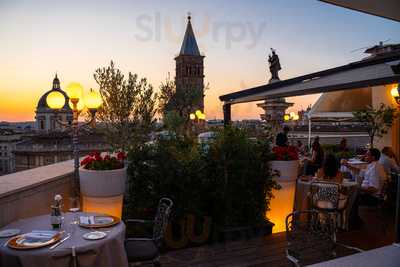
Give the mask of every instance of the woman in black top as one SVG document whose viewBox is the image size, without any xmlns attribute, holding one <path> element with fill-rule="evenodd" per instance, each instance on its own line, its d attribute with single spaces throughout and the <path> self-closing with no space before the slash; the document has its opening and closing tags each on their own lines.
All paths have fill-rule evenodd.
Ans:
<svg viewBox="0 0 400 267">
<path fill-rule="evenodd" d="M 305 166 L 305 174 L 308 175 L 315 175 L 319 168 L 321 168 L 323 163 L 324 157 L 324 152 L 321 145 L 319 144 L 318 140 L 315 140 L 312 145 L 312 155 L 311 160 L 307 161 L 306 165 Z"/>
</svg>

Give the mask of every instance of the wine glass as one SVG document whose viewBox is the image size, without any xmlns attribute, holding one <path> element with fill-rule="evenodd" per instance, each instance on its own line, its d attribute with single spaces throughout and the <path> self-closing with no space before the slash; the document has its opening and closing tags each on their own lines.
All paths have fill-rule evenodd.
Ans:
<svg viewBox="0 0 400 267">
<path fill-rule="evenodd" d="M 80 210 L 80 201 L 79 197 L 70 197 L 69 200 L 69 210 L 72 214 L 73 212 L 73 217 L 71 221 L 72 226 L 73 225 L 77 225 L 79 222 L 79 218 L 78 213 Z"/>
</svg>

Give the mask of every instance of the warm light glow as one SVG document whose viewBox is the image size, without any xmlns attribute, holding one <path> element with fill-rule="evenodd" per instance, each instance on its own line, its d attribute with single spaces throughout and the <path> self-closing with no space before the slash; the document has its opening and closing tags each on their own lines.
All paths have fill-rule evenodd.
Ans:
<svg viewBox="0 0 400 267">
<path fill-rule="evenodd" d="M 189 117 L 191 121 L 192 120 L 195 120 L 196 116 L 194 113 L 190 113 Z"/>
<path fill-rule="evenodd" d="M 200 113 L 199 119 L 201 120 L 205 120 L 206 118 L 205 114 L 203 112 L 201 115 Z"/>
<path fill-rule="evenodd" d="M 77 109 L 78 111 L 82 111 L 84 109 L 85 105 L 84 105 L 83 101 L 78 101 L 77 105 Z M 71 100 L 69 100 L 69 104 L 68 102 L 70 108 L 73 109 L 73 104 Z"/>
<path fill-rule="evenodd" d="M 67 86 L 66 90 L 65 90 L 67 94 L 70 99 L 81 99 L 83 94 L 83 88 L 79 83 L 73 82 Z"/>
<path fill-rule="evenodd" d="M 300 115 L 296 114 L 293 116 L 293 120 L 299 120 L 299 116 Z"/>
<path fill-rule="evenodd" d="M 290 117 L 290 118 L 294 118 L 295 114 L 296 116 L 295 112 L 291 112 L 289 113 Z"/>
<path fill-rule="evenodd" d="M 98 109 L 102 104 L 102 99 L 100 94 L 92 89 L 91 89 L 89 93 L 89 94 L 86 95 L 84 99 L 85 105 L 88 109 Z"/>
<path fill-rule="evenodd" d="M 119 195 L 121 196 L 109 197 L 92 197 L 82 196 L 83 204 L 83 211 L 86 212 L 94 212 L 98 213 L 111 215 L 116 217 L 121 218 L 122 214 L 123 195 Z"/>
<path fill-rule="evenodd" d="M 269 220 L 275 224 L 273 228 L 273 233 L 281 232 L 286 231 L 286 226 L 285 222 L 286 216 L 292 212 L 293 210 L 295 194 L 295 187 L 296 181 L 291 181 L 289 182 L 278 182 L 281 186 L 281 190 L 273 190 L 274 198 L 271 199 L 270 204 L 270 209 L 266 215 Z"/>
<path fill-rule="evenodd" d="M 196 118 L 200 118 L 200 117 L 202 113 L 202 111 L 200 110 L 196 110 L 195 115 L 198 117 Z"/>
<path fill-rule="evenodd" d="M 290 116 L 287 114 L 285 114 L 284 117 L 284 121 L 289 121 L 290 120 Z"/>
<path fill-rule="evenodd" d="M 53 91 L 47 95 L 46 100 L 47 105 L 52 109 L 62 109 L 65 104 L 65 98 L 63 94 L 61 92 L 57 91 Z"/>
<path fill-rule="evenodd" d="M 392 86 L 391 93 L 392 96 L 395 97 L 399 97 L 398 86 L 398 84 L 394 84 L 396 85 Z"/>
</svg>

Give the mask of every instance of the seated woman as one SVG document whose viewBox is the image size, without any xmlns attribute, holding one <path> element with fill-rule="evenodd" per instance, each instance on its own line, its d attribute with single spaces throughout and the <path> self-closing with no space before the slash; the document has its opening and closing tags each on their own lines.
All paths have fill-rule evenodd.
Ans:
<svg viewBox="0 0 400 267">
<path fill-rule="evenodd" d="M 332 154 L 327 154 L 324 160 L 323 167 L 318 170 L 317 175 L 318 179 L 326 182 L 330 182 L 334 183 L 341 184 L 343 179 L 342 173 L 339 170 L 340 166 L 339 162 L 336 157 Z M 337 210 L 342 210 L 346 207 L 348 196 L 339 191 L 339 197 Z M 317 203 L 318 208 L 332 208 L 332 203 L 325 201 L 321 201 Z"/>
<path fill-rule="evenodd" d="M 335 155 L 331 154 L 327 154 L 324 160 L 323 167 L 318 170 L 317 174 L 317 178 L 323 180 L 331 182 L 340 183 L 338 184 L 342 183 L 343 177 L 342 173 L 339 170 L 340 166 L 339 162 L 335 156 Z"/>
<path fill-rule="evenodd" d="M 321 145 L 319 144 L 318 140 L 315 140 L 312 145 L 312 155 L 310 160 L 306 161 L 304 165 L 305 169 L 305 175 L 315 175 L 315 174 L 322 165 L 324 157 L 324 152 Z"/>
</svg>

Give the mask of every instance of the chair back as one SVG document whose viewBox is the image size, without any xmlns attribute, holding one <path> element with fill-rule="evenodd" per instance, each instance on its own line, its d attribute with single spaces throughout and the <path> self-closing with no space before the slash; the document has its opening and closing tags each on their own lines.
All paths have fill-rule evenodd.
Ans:
<svg viewBox="0 0 400 267">
<path fill-rule="evenodd" d="M 317 210 L 305 210 L 303 211 L 296 211 L 290 214 L 286 218 L 286 236 L 288 244 L 286 250 L 288 259 L 295 263 L 298 266 L 303 266 L 306 261 L 311 259 L 316 260 L 312 263 L 330 260 L 335 248 L 335 227 L 333 221 L 329 220 L 325 217 L 320 215 Z"/>
<path fill-rule="evenodd" d="M 335 183 L 328 182 L 324 182 L 320 181 L 322 182 L 313 182 L 311 185 L 311 197 L 312 207 L 318 209 L 333 210 L 338 209 L 339 203 L 339 184 Z"/>
<path fill-rule="evenodd" d="M 153 236 L 153 240 L 157 243 L 155 244 L 160 245 L 161 241 L 163 238 L 164 233 L 168 224 L 170 214 L 172 209 L 173 203 L 172 199 L 166 198 L 161 198 L 159 202 L 156 215 L 154 221 Z"/>
</svg>

